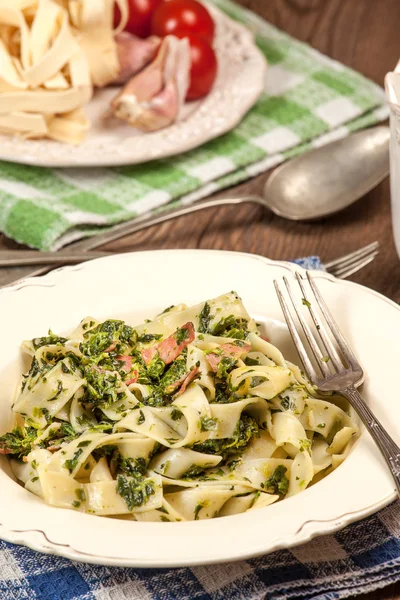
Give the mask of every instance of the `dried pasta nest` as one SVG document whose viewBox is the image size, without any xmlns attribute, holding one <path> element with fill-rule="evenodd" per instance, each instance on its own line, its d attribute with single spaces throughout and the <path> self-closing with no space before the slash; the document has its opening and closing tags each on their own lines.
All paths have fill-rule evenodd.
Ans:
<svg viewBox="0 0 400 600">
<path fill-rule="evenodd" d="M 94 86 L 106 86 L 117 77 L 120 69 L 114 38 L 115 33 L 124 27 L 127 17 L 127 0 L 12 0 L 0 0 L 0 131 L 10 134 L 18 134 L 28 138 L 49 138 L 73 144 L 81 142 L 88 128 L 88 123 L 82 107 L 91 100 Z M 120 7 L 121 19 L 116 31 L 113 27 L 113 15 L 115 3 Z"/>
</svg>

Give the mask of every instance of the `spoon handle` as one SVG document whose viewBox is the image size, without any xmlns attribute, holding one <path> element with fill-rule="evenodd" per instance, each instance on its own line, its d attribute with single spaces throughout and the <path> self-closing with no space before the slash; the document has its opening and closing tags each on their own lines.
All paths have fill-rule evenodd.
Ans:
<svg viewBox="0 0 400 600">
<path fill-rule="evenodd" d="M 244 203 L 253 203 L 266 206 L 265 201 L 260 197 L 254 195 L 241 197 L 208 199 L 203 200 L 187 205 L 180 205 L 174 208 L 167 210 L 161 210 L 156 213 L 149 216 L 135 218 L 134 220 L 119 224 L 111 229 L 93 237 L 85 239 L 75 243 L 67 248 L 72 252 L 84 250 L 91 250 L 107 243 L 147 228 L 170 220 L 206 209 L 229 205 L 236 205 Z"/>
<path fill-rule="evenodd" d="M 257 196 L 243 196 L 245 197 L 208 199 L 191 204 L 180 206 L 145 217 L 140 217 L 130 221 L 116 225 L 100 234 L 75 243 L 63 250 L 43 253 L 35 250 L 11 251 L 0 251 L 0 267 L 35 265 L 47 265 L 28 275 L 35 276 L 48 272 L 51 263 L 56 264 L 68 264 L 80 262 L 92 258 L 99 258 L 99 253 L 88 254 L 87 252 L 107 243 L 147 228 L 170 220 L 206 209 L 229 205 L 238 205 L 244 203 L 253 203 L 265 207 L 266 205 L 263 199 Z"/>
</svg>

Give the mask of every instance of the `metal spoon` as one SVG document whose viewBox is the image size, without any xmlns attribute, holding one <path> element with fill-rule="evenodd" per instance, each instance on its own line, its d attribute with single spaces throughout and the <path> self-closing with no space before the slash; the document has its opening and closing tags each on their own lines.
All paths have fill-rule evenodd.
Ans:
<svg viewBox="0 0 400 600">
<path fill-rule="evenodd" d="M 353 203 L 381 182 L 389 174 L 389 131 L 387 127 L 380 126 L 361 131 L 308 152 L 278 167 L 267 180 L 263 196 L 209 199 L 168 210 L 120 224 L 100 234 L 73 244 L 62 251 L 44 254 L 37 251 L 0 251 L 0 266 L 17 266 L 39 264 L 77 262 L 82 260 L 84 251 L 86 259 L 98 257 L 99 253 L 88 252 L 106 243 L 154 225 L 208 208 L 247 203 L 254 203 L 269 209 L 276 214 L 290 220 L 310 220 L 323 218 L 342 210 Z M 38 275 L 49 270 L 48 266 L 30 274 Z"/>
</svg>

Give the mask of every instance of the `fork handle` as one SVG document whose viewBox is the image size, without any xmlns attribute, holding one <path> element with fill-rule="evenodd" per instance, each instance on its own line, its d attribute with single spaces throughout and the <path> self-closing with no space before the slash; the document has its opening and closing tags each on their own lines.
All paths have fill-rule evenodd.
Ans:
<svg viewBox="0 0 400 600">
<path fill-rule="evenodd" d="M 354 386 L 350 386 L 339 392 L 347 398 L 352 406 L 358 414 L 367 429 L 378 446 L 391 472 L 400 496 L 400 449 L 367 405 L 359 392 Z"/>
</svg>

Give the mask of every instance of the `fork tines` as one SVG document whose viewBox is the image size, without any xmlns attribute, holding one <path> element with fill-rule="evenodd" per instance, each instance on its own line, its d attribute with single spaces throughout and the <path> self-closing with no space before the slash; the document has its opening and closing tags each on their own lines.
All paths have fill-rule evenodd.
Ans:
<svg viewBox="0 0 400 600">
<path fill-rule="evenodd" d="M 379 242 L 376 241 L 368 245 L 351 253 L 325 264 L 326 271 L 339 278 L 346 278 L 359 271 L 373 261 L 379 253 Z"/>
<path fill-rule="evenodd" d="M 289 330 L 302 362 L 306 373 L 311 382 L 321 389 L 337 389 L 344 388 L 348 377 L 348 384 L 356 382 L 360 383 L 362 378 L 362 371 L 354 355 L 340 331 L 309 272 L 307 272 L 307 280 L 297 271 L 295 276 L 300 287 L 301 299 L 293 290 L 288 279 L 283 277 L 284 284 L 298 320 L 314 357 L 313 361 L 302 340 L 285 296 L 276 280 L 274 282 L 279 301 L 283 311 Z M 304 307 L 307 307 L 312 322 L 314 327 L 310 326 L 304 315 Z M 341 380 L 337 380 L 339 375 Z"/>
</svg>

